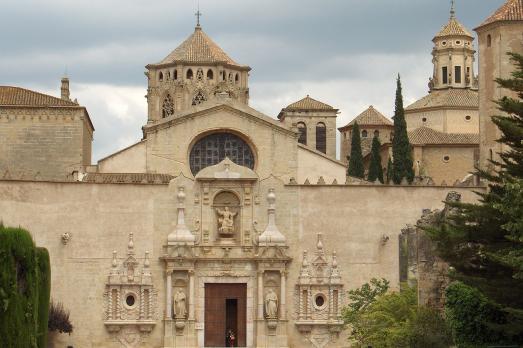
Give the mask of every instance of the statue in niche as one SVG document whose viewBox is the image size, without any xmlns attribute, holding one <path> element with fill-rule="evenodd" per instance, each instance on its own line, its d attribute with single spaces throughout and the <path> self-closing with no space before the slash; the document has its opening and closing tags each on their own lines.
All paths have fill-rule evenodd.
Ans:
<svg viewBox="0 0 523 348">
<path fill-rule="evenodd" d="M 175 318 L 178 319 L 185 319 L 186 317 L 187 312 L 186 307 L 186 296 L 184 292 L 180 289 L 179 288 L 174 296 L 174 308 Z"/>
<path fill-rule="evenodd" d="M 271 319 L 275 319 L 277 318 L 278 306 L 278 297 L 274 291 L 273 289 L 269 289 L 269 290 L 265 297 L 265 310 L 267 318 Z"/>
<path fill-rule="evenodd" d="M 217 212 L 219 216 L 218 222 L 218 226 L 220 234 L 226 235 L 230 235 L 229 236 L 234 234 L 234 217 L 238 214 L 236 213 L 230 212 L 229 207 L 225 207 L 224 210 L 217 209 Z"/>
</svg>

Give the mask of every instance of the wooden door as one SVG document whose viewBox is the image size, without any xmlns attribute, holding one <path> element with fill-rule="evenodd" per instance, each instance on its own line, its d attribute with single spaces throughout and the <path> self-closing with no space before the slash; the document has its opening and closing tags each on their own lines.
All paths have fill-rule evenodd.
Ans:
<svg viewBox="0 0 523 348">
<path fill-rule="evenodd" d="M 226 346 L 226 334 L 228 329 L 227 324 L 236 326 L 237 333 L 235 332 L 237 340 L 235 346 L 240 347 L 246 346 L 246 284 L 219 284 L 205 283 L 205 347 L 222 347 Z M 236 318 L 229 317 L 235 314 Z"/>
</svg>

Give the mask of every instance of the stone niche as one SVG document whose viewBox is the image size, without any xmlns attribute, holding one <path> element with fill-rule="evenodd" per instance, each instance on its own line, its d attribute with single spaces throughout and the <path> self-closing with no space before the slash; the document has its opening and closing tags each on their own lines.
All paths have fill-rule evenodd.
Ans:
<svg viewBox="0 0 523 348">
<path fill-rule="evenodd" d="M 307 251 L 304 251 L 300 274 L 295 289 L 295 326 L 315 348 L 323 348 L 337 341 L 344 324 L 341 315 L 341 311 L 344 301 L 343 285 L 337 263 L 336 252 L 333 252 L 330 262 L 324 249 L 321 232 L 319 233 L 315 252 L 310 263 Z"/>
<path fill-rule="evenodd" d="M 128 348 L 136 347 L 145 342 L 147 336 L 154 328 L 157 318 L 157 292 L 154 288 L 150 271 L 150 264 L 148 252 L 145 253 L 144 261 L 141 268 L 135 256 L 133 236 L 131 232 L 127 248 L 127 257 L 122 263 L 118 262 L 116 250 L 113 252 L 112 265 L 105 288 L 104 299 L 105 310 L 104 323 L 106 328 L 122 346 Z"/>
</svg>

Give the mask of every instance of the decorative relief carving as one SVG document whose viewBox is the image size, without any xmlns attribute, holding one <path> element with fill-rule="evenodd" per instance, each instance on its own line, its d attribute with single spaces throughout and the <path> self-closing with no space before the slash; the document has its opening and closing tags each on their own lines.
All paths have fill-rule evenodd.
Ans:
<svg viewBox="0 0 523 348">
<path fill-rule="evenodd" d="M 129 237 L 127 256 L 123 263 L 119 263 L 117 259 L 117 252 L 113 251 L 110 274 L 109 274 L 104 295 L 104 302 L 105 306 L 104 323 L 109 332 L 119 332 L 118 339 L 124 347 L 135 347 L 135 344 L 142 333 L 150 332 L 156 323 L 157 315 L 157 292 L 154 288 L 150 271 L 149 253 L 146 251 L 142 269 L 139 269 L 139 264 L 135 257 L 133 236 L 132 232 Z M 126 332 L 138 333 L 138 338 L 130 340 L 127 339 L 136 335 L 122 334 Z"/>
<path fill-rule="evenodd" d="M 343 321 L 341 317 L 341 309 L 343 305 L 343 285 L 341 281 L 341 276 L 338 267 L 336 252 L 333 252 L 330 263 L 324 249 L 321 232 L 319 232 L 316 247 L 316 251 L 310 264 L 307 251 L 304 251 L 300 273 L 295 289 L 294 303 L 295 311 L 296 325 L 299 331 L 307 337 L 314 347 L 322 348 L 327 346 L 332 340 L 336 339 L 343 326 Z"/>
</svg>

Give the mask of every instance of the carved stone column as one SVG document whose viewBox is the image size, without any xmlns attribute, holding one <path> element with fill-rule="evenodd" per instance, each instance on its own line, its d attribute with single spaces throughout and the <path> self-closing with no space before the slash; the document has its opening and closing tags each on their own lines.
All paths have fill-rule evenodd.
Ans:
<svg viewBox="0 0 523 348">
<path fill-rule="evenodd" d="M 166 300 L 165 315 L 165 319 L 172 319 L 172 270 L 168 269 L 167 268 L 166 275 Z"/>
<path fill-rule="evenodd" d="M 263 271 L 259 270 L 258 273 L 258 319 L 263 320 L 264 318 L 264 305 L 263 284 Z"/>
<path fill-rule="evenodd" d="M 281 274 L 280 289 L 280 319 L 285 321 L 286 317 L 286 271 L 282 270 L 280 274 Z"/>
<path fill-rule="evenodd" d="M 189 279 L 189 315 L 188 319 L 190 320 L 194 320 L 195 318 L 195 306 L 194 301 L 195 297 L 194 280 L 194 270 L 190 270 L 188 271 Z"/>
</svg>

